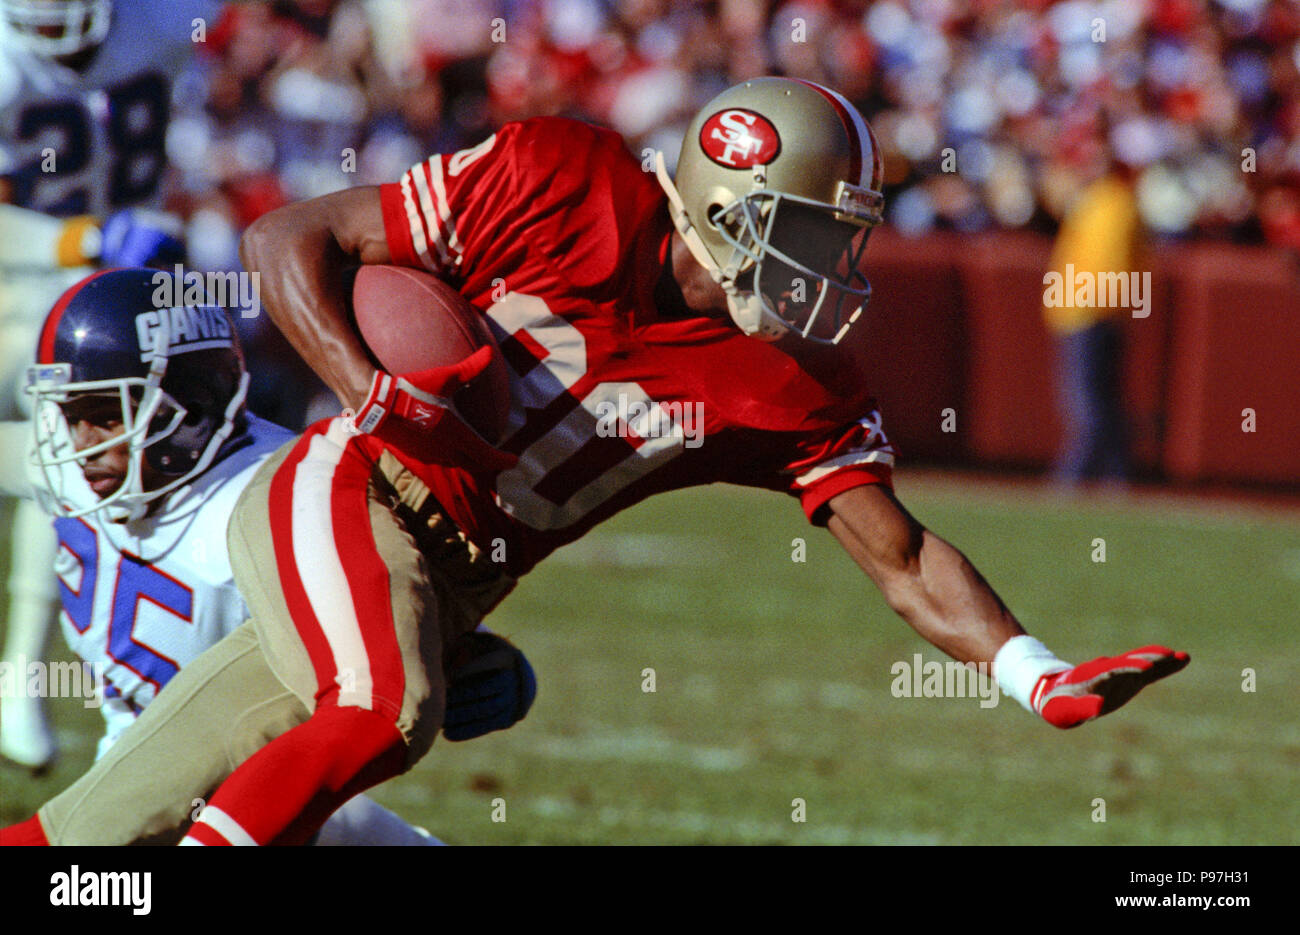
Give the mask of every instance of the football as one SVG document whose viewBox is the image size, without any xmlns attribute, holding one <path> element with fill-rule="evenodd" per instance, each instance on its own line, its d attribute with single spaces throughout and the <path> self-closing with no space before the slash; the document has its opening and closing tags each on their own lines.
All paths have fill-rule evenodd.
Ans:
<svg viewBox="0 0 1300 935">
<path fill-rule="evenodd" d="M 484 345 L 496 345 L 482 313 L 450 285 L 430 274 L 409 268 L 383 265 L 365 265 L 358 271 L 351 294 L 356 328 L 374 360 L 390 374 L 401 375 L 457 363 Z M 488 368 L 454 395 L 453 401 L 460 415 L 489 442 L 499 442 L 507 421 L 510 401 L 509 377 L 505 362 L 498 351 Z"/>
</svg>

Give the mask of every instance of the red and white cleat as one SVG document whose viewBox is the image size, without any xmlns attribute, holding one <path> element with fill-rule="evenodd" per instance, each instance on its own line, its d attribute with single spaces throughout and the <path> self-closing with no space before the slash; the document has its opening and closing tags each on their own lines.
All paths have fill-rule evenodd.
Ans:
<svg viewBox="0 0 1300 935">
<path fill-rule="evenodd" d="M 1145 646 L 1114 657 L 1102 657 L 1061 672 L 1046 675 L 1039 679 L 1031 695 L 1031 706 L 1046 720 L 1058 728 L 1069 729 L 1113 711 L 1127 702 L 1147 685 L 1182 670 L 1191 661 L 1187 653 L 1174 651 L 1162 646 Z"/>
</svg>

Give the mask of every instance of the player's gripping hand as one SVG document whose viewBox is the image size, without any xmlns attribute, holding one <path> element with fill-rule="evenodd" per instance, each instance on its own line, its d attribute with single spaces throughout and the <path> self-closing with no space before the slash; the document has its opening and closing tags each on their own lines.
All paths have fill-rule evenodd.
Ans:
<svg viewBox="0 0 1300 935">
<path fill-rule="evenodd" d="M 508 728 L 525 716 L 536 696 L 536 680 L 534 671 L 523 653 L 506 639 L 489 632 L 479 630 L 463 635 L 454 650 L 453 666 L 447 690 L 443 734 L 449 741 L 464 741 L 494 731 Z"/>
<path fill-rule="evenodd" d="M 352 417 L 356 431 L 376 436 L 399 451 L 425 463 L 458 466 L 477 472 L 496 473 L 512 467 L 518 460 L 514 455 L 497 450 L 459 417 L 451 400 L 457 390 L 483 372 L 491 364 L 493 348 L 485 346 L 458 363 L 399 376 L 376 370 L 367 398 Z"/>
<path fill-rule="evenodd" d="M 147 209 L 130 208 L 117 211 L 108 217 L 102 228 L 99 263 L 107 267 L 152 267 L 169 268 L 185 260 L 185 249 L 180 221 L 172 215 Z"/>
<path fill-rule="evenodd" d="M 1113 657 L 1102 657 L 1061 672 L 1043 676 L 1036 685 L 1031 697 L 1032 707 L 1048 722 L 1059 728 L 1071 728 L 1117 709 L 1148 685 L 1183 669 L 1189 662 L 1189 655 L 1160 646 L 1147 646 Z"/>
</svg>

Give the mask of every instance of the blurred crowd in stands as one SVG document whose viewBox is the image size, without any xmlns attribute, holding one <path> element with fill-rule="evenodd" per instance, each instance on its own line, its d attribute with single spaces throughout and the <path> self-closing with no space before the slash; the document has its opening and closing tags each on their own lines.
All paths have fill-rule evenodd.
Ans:
<svg viewBox="0 0 1300 935">
<path fill-rule="evenodd" d="M 1077 191 L 1119 164 L 1134 170 L 1142 223 L 1157 236 L 1223 238 L 1300 247 L 1300 5 L 1290 0 L 882 0 L 797 0 L 783 3 L 719 0 L 285 0 L 269 5 L 230 4 L 210 32 L 191 79 L 178 90 L 179 114 L 169 138 L 196 266 L 232 267 L 238 230 L 272 206 L 350 185 L 392 180 L 425 154 L 472 144 L 504 121 L 539 114 L 567 114 L 614 127 L 638 150 L 655 146 L 672 158 L 692 110 L 731 82 L 763 74 L 787 74 L 831 84 L 861 106 L 885 151 L 889 221 L 904 233 L 1001 228 L 1054 229 Z"/>
</svg>

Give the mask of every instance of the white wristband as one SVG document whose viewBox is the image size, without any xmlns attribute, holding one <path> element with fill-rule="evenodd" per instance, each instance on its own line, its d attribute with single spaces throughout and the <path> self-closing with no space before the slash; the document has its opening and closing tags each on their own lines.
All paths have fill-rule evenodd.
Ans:
<svg viewBox="0 0 1300 935">
<path fill-rule="evenodd" d="M 1012 697 L 1028 710 L 1033 711 L 1030 701 L 1031 693 L 1042 676 L 1070 669 L 1072 665 L 1059 659 L 1040 641 L 1028 635 L 1020 635 L 1009 640 L 998 650 L 993 663 L 993 674 L 1002 691 Z"/>
</svg>

